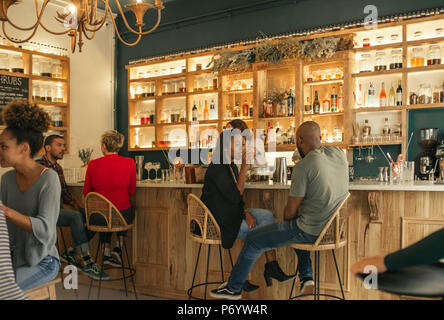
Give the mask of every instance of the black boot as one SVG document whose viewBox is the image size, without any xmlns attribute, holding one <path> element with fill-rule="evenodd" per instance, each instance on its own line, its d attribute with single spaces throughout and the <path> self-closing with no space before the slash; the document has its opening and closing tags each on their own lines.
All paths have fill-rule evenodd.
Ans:
<svg viewBox="0 0 444 320">
<path fill-rule="evenodd" d="M 265 264 L 264 278 L 268 287 L 272 285 L 272 278 L 279 281 L 280 282 L 284 282 L 293 279 L 296 275 L 297 274 L 288 276 L 284 273 L 279 266 L 277 261 L 273 261 Z"/>
</svg>

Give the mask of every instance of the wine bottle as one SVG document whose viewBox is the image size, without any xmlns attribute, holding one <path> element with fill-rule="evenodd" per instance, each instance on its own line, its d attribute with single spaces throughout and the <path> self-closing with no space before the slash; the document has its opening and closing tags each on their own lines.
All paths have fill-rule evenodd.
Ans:
<svg viewBox="0 0 444 320">
<path fill-rule="evenodd" d="M 290 87 L 289 93 L 287 98 L 288 116 L 293 116 L 294 114 L 294 96 L 291 88 Z"/>
<path fill-rule="evenodd" d="M 396 105 L 398 106 L 402 106 L 402 92 L 401 81 L 398 81 L 398 87 L 396 91 Z"/>
<path fill-rule="evenodd" d="M 313 113 L 315 114 L 319 114 L 320 112 L 320 105 L 318 97 L 318 93 L 319 92 L 315 91 L 315 98 L 313 104 Z"/>
<path fill-rule="evenodd" d="M 382 82 L 381 89 L 379 97 L 379 105 L 380 107 L 384 107 L 387 106 L 387 96 L 385 90 L 385 86 L 384 82 Z"/>
<path fill-rule="evenodd" d="M 392 81 L 390 90 L 389 95 L 389 106 L 395 106 L 396 104 L 396 100 L 395 91 L 393 86 L 393 82 Z"/>
<path fill-rule="evenodd" d="M 198 111 L 194 100 L 193 104 L 192 113 L 192 121 L 197 121 L 198 119 Z"/>
</svg>

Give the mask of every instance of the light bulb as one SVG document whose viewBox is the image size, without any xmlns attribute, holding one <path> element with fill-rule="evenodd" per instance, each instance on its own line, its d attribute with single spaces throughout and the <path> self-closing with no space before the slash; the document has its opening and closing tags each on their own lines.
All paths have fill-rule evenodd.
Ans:
<svg viewBox="0 0 444 320">
<path fill-rule="evenodd" d="M 76 8 L 75 5 L 72 4 L 68 6 L 68 9 L 72 15 L 73 14 L 76 12 Z"/>
</svg>

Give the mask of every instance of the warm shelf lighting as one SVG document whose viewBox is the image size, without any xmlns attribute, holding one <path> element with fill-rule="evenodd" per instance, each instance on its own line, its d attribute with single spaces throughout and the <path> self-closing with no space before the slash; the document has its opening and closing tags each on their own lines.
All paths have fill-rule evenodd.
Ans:
<svg viewBox="0 0 444 320">
<path fill-rule="evenodd" d="M 47 32 L 56 35 L 67 35 L 71 37 L 71 49 L 74 54 L 77 45 L 81 53 L 83 45 L 83 37 L 89 40 L 93 39 L 96 32 L 100 30 L 104 25 L 109 14 L 119 40 L 126 45 L 133 46 L 139 43 L 142 37 L 154 31 L 160 23 L 161 17 L 161 12 L 164 8 L 161 0 L 155 0 L 155 4 L 144 3 L 139 0 L 132 4 L 125 5 L 126 8 L 132 11 L 136 18 L 136 30 L 130 27 L 121 7 L 119 0 L 114 0 L 118 8 L 127 29 L 139 37 L 132 43 L 127 42 L 122 39 L 113 16 L 113 13 L 109 5 L 110 0 L 71 0 L 69 5 L 65 9 L 63 13 L 57 12 L 56 20 L 64 26 L 65 30 L 60 32 L 53 31 L 44 26 L 41 19 L 48 4 L 56 1 L 52 0 L 45 0 L 39 9 L 38 0 L 34 0 L 35 11 L 37 20 L 34 25 L 27 27 L 20 27 L 10 20 L 8 16 L 8 11 L 11 5 L 19 5 L 21 0 L 0 0 L 0 20 L 2 24 L 3 33 L 8 40 L 14 43 L 22 43 L 26 42 L 32 38 L 40 26 Z M 6 23 L 21 31 L 32 31 L 31 35 L 27 38 L 23 40 L 19 40 L 9 37 L 5 28 Z M 157 22 L 152 28 L 145 32 L 141 29 L 144 26 L 143 19 L 146 12 L 151 9 L 157 11 Z M 101 1 L 105 6 L 103 17 L 98 17 L 97 13 L 98 5 Z"/>
</svg>

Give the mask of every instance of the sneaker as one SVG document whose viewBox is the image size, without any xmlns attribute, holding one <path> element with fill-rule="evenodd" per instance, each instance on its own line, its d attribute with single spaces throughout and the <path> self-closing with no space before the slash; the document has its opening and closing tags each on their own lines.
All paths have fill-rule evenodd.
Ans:
<svg viewBox="0 0 444 320">
<path fill-rule="evenodd" d="M 312 278 L 310 277 L 306 277 L 308 278 L 304 278 L 301 280 L 300 291 L 300 295 L 309 295 L 314 293 L 314 282 Z"/>
<path fill-rule="evenodd" d="M 118 264 L 122 264 L 122 260 L 121 258 L 122 254 L 121 249 L 120 247 L 115 247 L 111 252 L 112 257 L 117 261 L 120 263 Z"/>
<path fill-rule="evenodd" d="M 60 260 L 63 262 L 68 264 L 69 265 L 73 265 L 78 268 L 82 268 L 82 267 L 77 260 L 73 251 L 66 251 L 60 255 Z"/>
<path fill-rule="evenodd" d="M 105 256 L 103 262 L 104 265 L 109 265 L 115 267 L 121 267 L 121 263 L 118 261 L 113 258 L 115 257 Z"/>
<path fill-rule="evenodd" d="M 92 262 L 82 267 L 81 271 L 88 276 L 93 279 L 98 280 L 103 279 L 101 280 L 106 280 L 110 278 L 106 273 L 102 272 L 101 271 L 100 267 L 94 262 Z"/>
<path fill-rule="evenodd" d="M 228 283 L 226 282 L 220 286 L 216 289 L 215 289 L 210 292 L 210 296 L 217 299 L 219 299 L 238 300 L 242 298 L 241 293 L 242 292 L 234 292 L 228 289 Z"/>
</svg>

